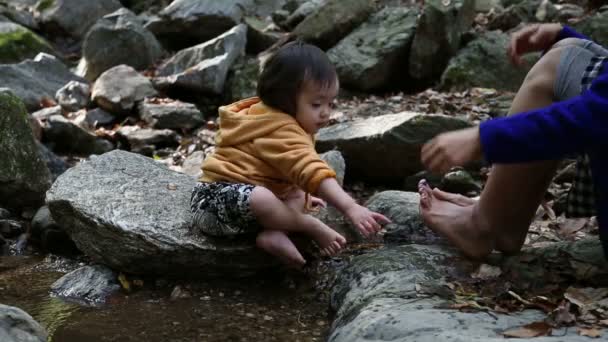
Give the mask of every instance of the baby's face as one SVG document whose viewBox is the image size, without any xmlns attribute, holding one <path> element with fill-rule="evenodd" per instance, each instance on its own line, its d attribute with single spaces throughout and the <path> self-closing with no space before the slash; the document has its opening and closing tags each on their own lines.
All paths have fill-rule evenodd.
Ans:
<svg viewBox="0 0 608 342">
<path fill-rule="evenodd" d="M 304 82 L 303 86 L 296 99 L 296 113 L 295 118 L 308 134 L 315 134 L 321 128 L 327 125 L 333 109 L 334 102 L 339 90 L 339 83 L 337 79 L 334 83 L 327 87 L 322 87 L 317 83 L 310 81 Z"/>
</svg>

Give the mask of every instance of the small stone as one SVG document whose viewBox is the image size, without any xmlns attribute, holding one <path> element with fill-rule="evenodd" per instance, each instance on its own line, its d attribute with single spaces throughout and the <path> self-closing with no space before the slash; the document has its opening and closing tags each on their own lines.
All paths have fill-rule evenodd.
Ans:
<svg viewBox="0 0 608 342">
<path fill-rule="evenodd" d="M 264 315 L 264 320 L 267 321 L 272 321 L 273 319 L 273 317 L 266 315 Z"/>
<path fill-rule="evenodd" d="M 246 313 L 245 316 L 250 318 L 254 318 L 256 316 L 254 314 L 250 313 Z"/>
<path fill-rule="evenodd" d="M 202 296 L 204 297 L 200 297 L 199 299 L 204 301 L 208 301 L 212 299 L 211 298 L 210 296 Z"/>
</svg>

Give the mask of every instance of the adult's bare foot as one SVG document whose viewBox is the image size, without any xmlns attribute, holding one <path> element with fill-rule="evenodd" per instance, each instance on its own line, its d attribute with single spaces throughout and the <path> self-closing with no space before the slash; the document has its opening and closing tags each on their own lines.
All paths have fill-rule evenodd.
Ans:
<svg viewBox="0 0 608 342">
<path fill-rule="evenodd" d="M 468 257 L 478 259 L 485 257 L 493 250 L 494 242 L 494 237 L 491 231 L 486 227 L 476 224 L 473 216 L 475 208 L 475 203 L 468 205 L 460 205 L 436 195 L 434 191 L 429 187 L 425 180 L 421 180 L 419 184 L 420 202 L 420 213 L 426 225 L 431 229 L 446 238 L 459 249 Z"/>
<path fill-rule="evenodd" d="M 433 188 L 433 195 L 437 198 L 441 200 L 447 201 L 460 206 L 467 206 L 474 205 L 477 200 L 458 194 L 446 192 L 441 190 L 437 188 Z"/>
</svg>

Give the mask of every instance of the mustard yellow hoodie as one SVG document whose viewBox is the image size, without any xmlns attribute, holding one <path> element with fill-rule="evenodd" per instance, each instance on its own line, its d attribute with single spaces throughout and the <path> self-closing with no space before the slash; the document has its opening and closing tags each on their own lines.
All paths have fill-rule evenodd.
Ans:
<svg viewBox="0 0 608 342">
<path fill-rule="evenodd" d="M 336 176 L 335 172 L 319 157 L 314 147 L 314 138 L 305 131 L 293 117 L 263 104 L 259 98 L 253 97 L 219 108 L 220 128 L 216 136 L 216 148 L 214 153 L 206 158 L 202 165 L 203 175 L 199 181 L 206 182 L 215 182 L 220 181 L 251 184 L 264 186 L 280 197 L 284 196 L 296 186 L 309 193 L 316 193 L 319 185 L 323 179 Z"/>
</svg>

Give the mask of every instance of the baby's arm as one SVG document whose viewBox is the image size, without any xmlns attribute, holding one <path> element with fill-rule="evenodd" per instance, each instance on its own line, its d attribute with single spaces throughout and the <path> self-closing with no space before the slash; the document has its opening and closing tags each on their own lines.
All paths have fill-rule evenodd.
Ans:
<svg viewBox="0 0 608 342">
<path fill-rule="evenodd" d="M 323 199 L 335 207 L 347 217 L 356 227 L 366 237 L 379 231 L 382 224 L 390 223 L 390 220 L 383 215 L 372 211 L 356 203 L 354 199 L 347 194 L 338 183 L 335 178 L 327 178 L 321 181 L 317 190 L 317 194 Z"/>
</svg>

